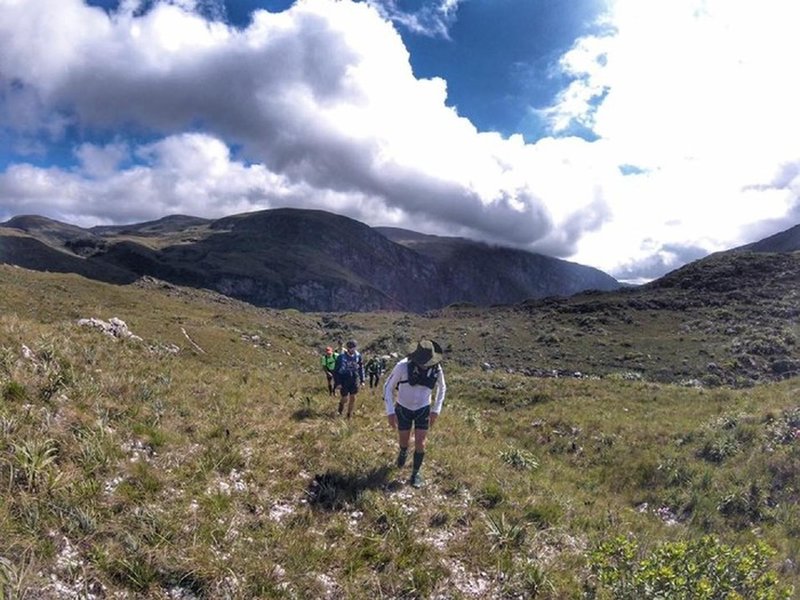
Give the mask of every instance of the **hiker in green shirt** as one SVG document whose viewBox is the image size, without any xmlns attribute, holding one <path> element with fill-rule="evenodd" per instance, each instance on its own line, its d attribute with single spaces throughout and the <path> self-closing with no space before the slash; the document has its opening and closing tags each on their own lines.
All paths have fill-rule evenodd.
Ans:
<svg viewBox="0 0 800 600">
<path fill-rule="evenodd" d="M 337 355 L 330 346 L 328 346 L 321 358 L 322 367 L 326 375 L 329 395 L 334 395 L 334 373 Z"/>
</svg>

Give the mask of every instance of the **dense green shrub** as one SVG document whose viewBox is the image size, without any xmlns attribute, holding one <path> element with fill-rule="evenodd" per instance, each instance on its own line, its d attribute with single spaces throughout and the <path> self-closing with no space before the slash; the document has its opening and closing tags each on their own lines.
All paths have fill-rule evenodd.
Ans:
<svg viewBox="0 0 800 600">
<path fill-rule="evenodd" d="M 769 559 L 775 552 L 762 542 L 742 547 L 729 546 L 709 535 L 696 540 L 687 542 L 668 542 L 656 547 L 648 556 L 643 556 L 636 542 L 622 537 L 617 537 L 602 544 L 590 554 L 590 564 L 595 581 L 588 591 L 588 597 L 619 600 L 641 600 L 670 598 L 670 600 L 741 599 L 776 600 L 791 597 L 793 591 L 781 586 L 775 572 L 769 569 Z"/>
</svg>

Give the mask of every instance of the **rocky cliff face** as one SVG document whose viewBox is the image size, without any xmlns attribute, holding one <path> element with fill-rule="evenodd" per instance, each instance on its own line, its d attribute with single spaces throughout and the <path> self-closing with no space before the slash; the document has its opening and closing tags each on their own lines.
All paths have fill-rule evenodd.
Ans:
<svg viewBox="0 0 800 600">
<path fill-rule="evenodd" d="M 437 265 L 437 275 L 441 281 L 444 305 L 467 301 L 482 305 L 515 303 L 523 300 L 554 296 L 569 296 L 582 291 L 591 290 L 611 291 L 621 287 L 616 280 L 599 270 L 589 267 L 546 256 L 509 248 L 492 246 L 460 238 L 429 236 L 392 228 L 377 228 L 387 237 L 431 259 Z"/>
<path fill-rule="evenodd" d="M 619 285 L 613 278 L 595 269 L 522 251 L 490 246 L 456 238 L 441 238 L 405 232 L 423 243 L 397 243 L 386 232 L 345 217 L 321 211 L 278 209 L 232 216 L 213 221 L 184 217 L 168 218 L 143 224 L 85 230 L 46 219 L 25 219 L 25 233 L 50 246 L 61 257 L 72 257 L 68 263 L 82 266 L 79 272 L 127 273 L 130 277 L 149 276 L 182 285 L 208 288 L 256 305 L 310 311 L 358 311 L 397 310 L 420 312 L 454 303 L 503 304 L 549 296 L 565 296 L 588 289 L 615 290 Z M 46 270 L 50 259 L 44 255 L 39 266 L 25 265 Z M 10 255 L 0 261 L 15 262 Z M 37 237 L 37 229 L 47 234 Z M 13 221 L 4 227 L 15 228 Z"/>
</svg>

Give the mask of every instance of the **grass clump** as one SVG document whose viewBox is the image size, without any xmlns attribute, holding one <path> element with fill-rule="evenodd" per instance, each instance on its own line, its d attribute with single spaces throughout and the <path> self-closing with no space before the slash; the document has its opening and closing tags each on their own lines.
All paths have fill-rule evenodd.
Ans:
<svg viewBox="0 0 800 600">
<path fill-rule="evenodd" d="M 507 450 L 501 451 L 500 456 L 501 460 L 515 469 L 533 471 L 539 467 L 539 463 L 533 454 L 526 450 L 512 447 Z"/>
<path fill-rule="evenodd" d="M 8 382 L 3 386 L 2 393 L 2 397 L 5 402 L 11 402 L 22 403 L 26 401 L 28 395 L 25 385 L 13 380 Z"/>
</svg>

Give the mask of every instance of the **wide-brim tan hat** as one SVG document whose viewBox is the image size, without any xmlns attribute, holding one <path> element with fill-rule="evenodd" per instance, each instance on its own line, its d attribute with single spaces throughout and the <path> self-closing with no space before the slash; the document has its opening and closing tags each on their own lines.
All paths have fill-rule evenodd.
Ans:
<svg viewBox="0 0 800 600">
<path fill-rule="evenodd" d="M 407 356 L 409 360 L 422 367 L 427 368 L 431 367 L 437 364 L 441 361 L 443 352 L 441 346 L 437 343 L 431 340 L 421 339 L 415 346 L 411 348 Z"/>
</svg>

